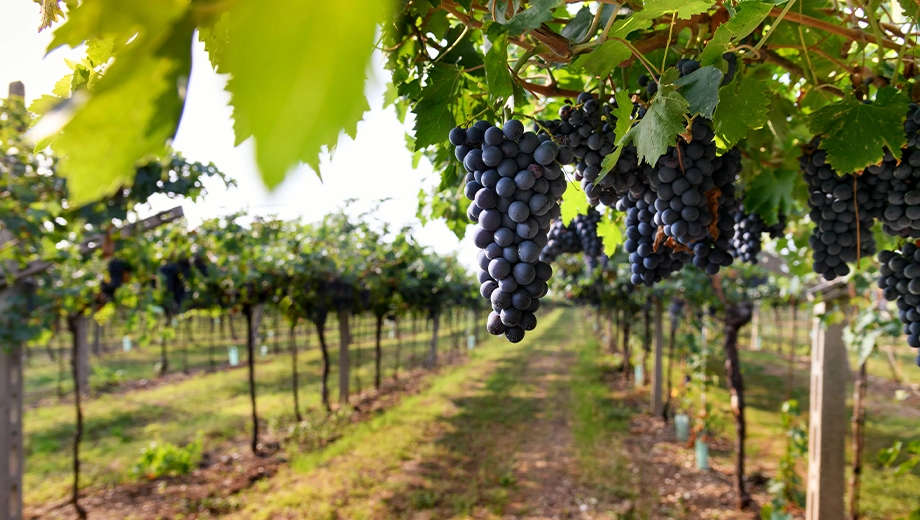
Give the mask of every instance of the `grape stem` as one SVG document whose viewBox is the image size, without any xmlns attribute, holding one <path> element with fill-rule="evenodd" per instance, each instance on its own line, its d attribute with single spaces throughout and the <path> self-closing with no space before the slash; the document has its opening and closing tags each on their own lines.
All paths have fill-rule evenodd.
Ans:
<svg viewBox="0 0 920 520">
<path fill-rule="evenodd" d="M 754 52 L 755 51 L 759 50 L 766 42 L 770 36 L 785 17 L 791 8 L 796 2 L 796 0 L 790 0 L 784 8 L 779 14 L 774 22 L 770 27 L 768 31 L 764 36 L 753 48 Z"/>
</svg>

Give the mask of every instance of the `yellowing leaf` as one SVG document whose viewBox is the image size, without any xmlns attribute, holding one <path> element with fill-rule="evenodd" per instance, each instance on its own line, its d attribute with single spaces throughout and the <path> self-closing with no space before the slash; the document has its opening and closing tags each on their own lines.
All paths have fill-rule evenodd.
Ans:
<svg viewBox="0 0 920 520">
<path fill-rule="evenodd" d="M 579 215 L 587 215 L 590 206 L 584 193 L 577 182 L 571 181 L 567 189 L 562 197 L 561 206 L 561 218 L 564 225 L 568 226 L 575 217 Z"/>
<path fill-rule="evenodd" d="M 74 75 L 71 74 L 66 75 L 56 82 L 51 94 L 60 98 L 65 98 L 70 96 L 71 90 L 71 86 L 73 79 Z"/>
<path fill-rule="evenodd" d="M 602 240 L 604 247 L 604 252 L 608 257 L 613 256 L 617 248 L 623 241 L 623 234 L 613 210 L 608 210 L 597 225 L 597 234 Z"/>
</svg>

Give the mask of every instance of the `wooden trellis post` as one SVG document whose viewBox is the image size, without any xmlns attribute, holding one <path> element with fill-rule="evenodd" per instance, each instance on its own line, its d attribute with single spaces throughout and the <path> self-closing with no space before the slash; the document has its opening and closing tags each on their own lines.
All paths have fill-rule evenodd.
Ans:
<svg viewBox="0 0 920 520">
<path fill-rule="evenodd" d="M 23 410 L 23 379 L 22 346 L 18 344 L 0 346 L 0 518 L 7 518 L 11 520 L 20 520 L 22 516 L 22 491 L 23 461 L 24 457 L 22 424 Z M 0 291 L 0 313 L 6 312 L 7 308 L 12 305 L 15 298 L 23 292 L 22 284 L 17 284 L 10 288 Z"/>
<path fill-rule="evenodd" d="M 827 308 L 825 301 L 814 305 L 813 340 L 811 355 L 808 470 L 805 520 L 843 520 L 845 516 L 844 498 L 845 490 L 845 437 L 848 427 L 846 404 L 846 385 L 851 376 L 847 367 L 847 353 L 842 336 L 845 323 L 824 324 L 821 319 Z M 826 300 L 838 295 L 843 284 L 821 288 Z"/>
<path fill-rule="evenodd" d="M 654 324 L 655 330 L 654 361 L 654 367 L 652 381 L 652 392 L 650 409 L 654 417 L 660 417 L 663 412 L 663 352 L 664 348 L 663 327 L 663 303 L 661 298 L 657 298 L 655 304 Z"/>
</svg>

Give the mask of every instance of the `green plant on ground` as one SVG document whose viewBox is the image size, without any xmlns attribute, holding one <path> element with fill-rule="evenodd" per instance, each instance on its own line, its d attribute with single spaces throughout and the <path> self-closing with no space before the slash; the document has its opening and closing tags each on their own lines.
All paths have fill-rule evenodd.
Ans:
<svg viewBox="0 0 920 520">
<path fill-rule="evenodd" d="M 903 441 L 897 441 L 890 447 L 880 451 L 877 458 L 879 463 L 884 467 L 892 469 L 896 475 L 903 475 L 911 472 L 920 462 L 920 439 L 912 441 L 905 445 Z M 920 506 L 917 506 L 904 520 L 920 520 Z M 906 459 L 899 461 L 901 457 L 902 453 L 906 454 Z"/>
<path fill-rule="evenodd" d="M 806 426 L 801 417 L 798 401 L 791 399 L 783 402 L 781 419 L 782 427 L 785 431 L 787 440 L 784 452 L 780 458 L 776 476 L 769 481 L 768 491 L 772 498 L 770 503 L 764 505 L 761 510 L 761 517 L 765 520 L 789 520 L 793 518 L 790 508 L 794 506 L 801 507 L 804 503 L 805 497 L 801 490 L 802 481 L 796 470 L 796 463 L 808 452 L 808 437 Z"/>
<path fill-rule="evenodd" d="M 330 413 L 319 409 L 307 413 L 302 420 L 290 426 L 284 440 L 300 451 L 313 451 L 321 449 L 341 436 L 345 428 L 350 422 L 351 413 L 340 410 Z"/>
<path fill-rule="evenodd" d="M 203 434 L 199 432 L 194 441 L 181 447 L 173 443 L 162 441 L 152 441 L 148 447 L 144 448 L 132 471 L 135 475 L 151 480 L 167 477 L 174 477 L 191 472 L 201 460 L 203 447 Z"/>
<path fill-rule="evenodd" d="M 101 392 L 107 391 L 116 387 L 125 381 L 124 371 L 119 369 L 118 370 L 103 366 L 93 366 L 93 377 L 91 380 L 91 386 L 94 391 Z"/>
</svg>

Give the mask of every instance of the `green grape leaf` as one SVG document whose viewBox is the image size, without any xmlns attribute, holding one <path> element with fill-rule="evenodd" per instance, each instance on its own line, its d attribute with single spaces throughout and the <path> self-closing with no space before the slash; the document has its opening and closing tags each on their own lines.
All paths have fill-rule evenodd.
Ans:
<svg viewBox="0 0 920 520">
<path fill-rule="evenodd" d="M 474 44 L 471 31 L 466 30 L 465 26 L 461 24 L 457 24 L 447 30 L 443 37 L 444 40 L 450 42 L 448 51 L 439 53 L 436 59 L 440 63 L 457 65 L 458 67 L 468 69 L 475 69 L 469 74 L 476 75 L 482 75 L 480 67 L 483 63 L 480 52 Z"/>
<path fill-rule="evenodd" d="M 712 38 L 701 53 L 699 60 L 702 66 L 716 65 L 721 68 L 723 54 L 728 50 L 732 38 L 739 40 L 747 36 L 763 22 L 775 4 L 755 1 L 745 1 L 738 4 L 737 10 L 731 18 L 717 28 Z"/>
<path fill-rule="evenodd" d="M 365 80 L 378 25 L 388 14 L 392 2 L 368 2 L 364 0 L 340 0 L 336 2 L 292 2 L 284 0 L 241 0 L 232 4 L 228 14 L 228 38 L 219 69 L 232 75 L 226 89 L 231 94 L 237 143 L 241 142 L 250 136 L 254 137 L 256 160 L 264 182 L 270 187 L 278 186 L 289 170 L 303 160 L 319 172 L 319 155 L 323 147 L 333 148 L 341 131 L 353 132 L 368 106 L 364 93 Z M 278 50 L 297 49 L 294 54 Z"/>
<path fill-rule="evenodd" d="M 633 105 L 628 93 L 624 91 L 618 91 L 615 96 L 617 107 L 613 110 L 612 115 L 617 119 L 614 128 L 616 148 L 609 154 L 604 159 L 601 166 L 601 170 L 595 182 L 595 185 L 604 178 L 616 164 L 622 151 L 623 146 L 621 142 L 632 125 L 631 117 Z"/>
<path fill-rule="evenodd" d="M 626 144 L 631 142 L 636 144 L 639 160 L 652 165 L 667 151 L 668 146 L 673 146 L 678 135 L 686 130 L 686 123 L 685 116 L 689 108 L 688 102 L 678 93 L 673 85 L 662 83 L 657 94 L 653 99 L 645 116 L 625 134 L 621 144 Z"/>
<path fill-rule="evenodd" d="M 561 211 L 561 219 L 564 225 L 568 226 L 575 217 L 579 215 L 587 215 L 590 206 L 584 193 L 580 186 L 577 182 L 570 181 L 567 189 L 563 195 L 560 207 Z"/>
<path fill-rule="evenodd" d="M 203 25 L 199 26 L 199 40 L 204 44 L 213 69 L 219 72 L 223 72 L 220 68 L 229 38 L 228 29 L 229 16 L 225 13 L 215 20 L 209 25 Z"/>
<path fill-rule="evenodd" d="M 490 97 L 493 99 L 501 98 L 506 100 L 513 95 L 512 78 L 507 63 L 507 34 L 502 34 L 492 41 L 492 46 L 486 54 L 485 61 L 486 82 L 488 87 Z"/>
<path fill-rule="evenodd" d="M 431 145 L 444 142 L 451 129 L 456 126 L 457 121 L 452 109 L 456 99 L 456 95 L 462 80 L 462 72 L 455 67 L 441 66 L 436 66 L 431 69 L 426 86 L 422 89 L 421 97 L 413 109 L 416 116 L 415 127 L 416 151 Z"/>
<path fill-rule="evenodd" d="M 623 241 L 623 234 L 619 224 L 617 216 L 612 211 L 608 211 L 601 219 L 597 226 L 597 235 L 601 238 L 604 248 L 604 252 L 608 257 L 613 256 L 617 248 Z"/>
<path fill-rule="evenodd" d="M 870 165 L 881 161 L 886 147 L 898 156 L 906 141 L 903 125 L 908 108 L 909 98 L 890 87 L 886 87 L 879 90 L 874 102 L 870 104 L 860 102 L 852 94 L 837 102 L 826 106 L 813 113 L 809 120 L 809 129 L 814 133 L 822 136 L 821 146 L 827 153 L 827 160 L 834 169 L 842 173 L 860 171 Z"/>
<path fill-rule="evenodd" d="M 137 35 L 139 40 L 145 40 L 162 36 L 185 15 L 189 8 L 189 2 L 185 0 L 155 0 L 139 2 L 124 2 L 120 0 L 97 0 L 83 2 L 68 10 L 66 21 L 55 29 L 53 38 L 47 49 L 49 52 L 63 45 L 75 48 L 87 40 L 98 38 L 111 38 L 113 42 L 123 43 Z"/>
<path fill-rule="evenodd" d="M 730 83 L 718 90 L 720 100 L 712 118 L 718 146 L 723 150 L 729 149 L 746 137 L 749 129 L 760 129 L 767 123 L 771 101 L 769 90 L 766 84 L 761 80 L 748 76 L 739 76 Z"/>
<path fill-rule="evenodd" d="M 676 13 L 677 17 L 681 19 L 688 19 L 697 14 L 705 12 L 714 5 L 715 0 L 656 0 L 646 2 L 644 9 L 638 13 L 642 18 L 651 19 L 657 18 L 665 14 Z"/>
<path fill-rule="evenodd" d="M 722 72 L 715 67 L 707 66 L 698 69 L 690 74 L 678 79 L 674 84 L 681 87 L 681 93 L 689 104 L 691 116 L 698 114 L 708 119 L 713 118 L 713 112 L 719 102 L 719 86 L 723 77 Z"/>
<path fill-rule="evenodd" d="M 145 157 L 164 155 L 167 151 L 167 143 L 175 134 L 184 104 L 182 88 L 190 74 L 192 37 L 194 27 L 189 20 L 176 25 L 159 48 L 141 44 L 112 64 L 96 85 L 93 94 L 85 104 L 77 108 L 73 117 L 54 140 L 55 152 L 61 157 L 57 172 L 67 179 L 70 205 L 80 206 L 112 192 L 133 179 L 136 163 Z M 144 39 L 151 44 L 153 39 Z M 51 142 L 46 138 L 43 143 Z"/>
<path fill-rule="evenodd" d="M 920 17 L 920 4 L 917 3 L 916 0 L 897 0 L 903 11 L 905 17 L 910 20 L 916 20 L 919 15 Z"/>
<path fill-rule="evenodd" d="M 778 213 L 782 212 L 787 215 L 791 214 L 793 207 L 795 182 L 799 175 L 798 171 L 786 170 L 764 170 L 749 183 L 744 201 L 745 210 L 749 213 L 755 213 L 761 216 L 767 225 L 774 225 L 778 220 Z"/>
<path fill-rule="evenodd" d="M 605 76 L 621 63 L 630 57 L 632 54 L 629 48 L 622 41 L 610 39 L 605 42 L 590 53 L 580 55 L 571 65 L 572 70 L 583 70 L 595 76 Z"/>
<path fill-rule="evenodd" d="M 514 35 L 518 34 L 526 30 L 539 28 L 544 23 L 553 19 L 553 15 L 552 11 L 559 2 L 559 0 L 531 0 L 529 3 L 530 7 L 516 14 L 506 25 L 509 32 Z"/>
<path fill-rule="evenodd" d="M 570 40 L 575 41 L 579 41 L 585 38 L 592 24 L 594 16 L 591 12 L 590 8 L 586 7 L 582 7 L 570 21 L 561 29 L 560 34 Z"/>
</svg>

